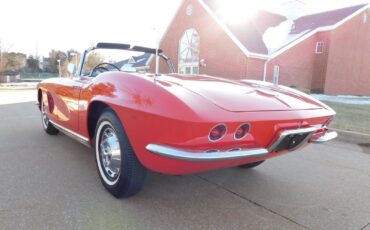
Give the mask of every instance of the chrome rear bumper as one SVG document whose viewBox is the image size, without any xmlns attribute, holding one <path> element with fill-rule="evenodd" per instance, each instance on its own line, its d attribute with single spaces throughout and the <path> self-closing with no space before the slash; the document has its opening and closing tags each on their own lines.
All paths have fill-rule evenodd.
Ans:
<svg viewBox="0 0 370 230">
<path fill-rule="evenodd" d="M 268 154 L 268 150 L 263 148 L 257 149 L 241 150 L 237 151 L 217 152 L 213 152 L 209 153 L 205 152 L 192 152 L 176 148 L 159 145 L 153 144 L 146 145 L 146 149 L 161 156 L 180 160 L 191 161 L 202 162 L 219 161 L 239 159 L 244 158 L 248 158 L 261 157 Z"/>
<path fill-rule="evenodd" d="M 326 134 L 319 138 L 315 140 L 312 140 L 312 143 L 323 143 L 334 139 L 338 136 L 337 132 L 333 131 L 329 132 L 326 133 Z"/>
<path fill-rule="evenodd" d="M 306 128 L 291 130 L 287 130 L 282 132 L 277 140 L 267 149 L 263 148 L 251 149 L 243 149 L 236 151 L 229 151 L 207 152 L 198 152 L 188 151 L 183 149 L 166 146 L 162 145 L 154 144 L 148 144 L 146 147 L 147 150 L 164 157 L 180 160 L 186 161 L 201 162 L 208 162 L 229 160 L 242 159 L 263 157 L 272 152 L 277 148 L 279 148 L 279 145 L 283 142 L 286 137 L 293 135 L 305 135 L 303 140 L 292 148 L 287 151 L 293 151 L 299 148 L 303 145 L 309 141 L 312 136 L 318 129 L 314 127 L 310 127 Z M 333 139 L 337 136 L 337 132 L 328 132 L 323 136 L 316 140 L 311 142 L 318 143 L 323 143 Z"/>
</svg>

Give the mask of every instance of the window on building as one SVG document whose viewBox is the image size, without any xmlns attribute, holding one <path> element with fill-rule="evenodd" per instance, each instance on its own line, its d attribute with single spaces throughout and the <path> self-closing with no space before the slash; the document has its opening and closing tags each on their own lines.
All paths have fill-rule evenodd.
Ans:
<svg viewBox="0 0 370 230">
<path fill-rule="evenodd" d="M 316 54 L 320 54 L 324 53 L 324 44 L 325 46 L 324 42 L 321 41 L 316 43 L 316 48 L 315 52 Z"/>
<path fill-rule="evenodd" d="M 187 74 L 192 75 L 199 74 L 199 50 L 200 38 L 196 30 L 192 28 L 185 31 L 179 42 L 179 47 L 178 68 L 178 72 L 181 74 Z"/>
</svg>

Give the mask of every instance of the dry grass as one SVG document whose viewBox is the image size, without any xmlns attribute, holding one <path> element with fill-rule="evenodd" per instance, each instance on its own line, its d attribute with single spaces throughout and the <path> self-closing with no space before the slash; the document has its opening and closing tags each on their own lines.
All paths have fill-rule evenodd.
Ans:
<svg viewBox="0 0 370 230">
<path fill-rule="evenodd" d="M 345 104 L 333 102 L 323 101 L 325 103 L 335 110 L 337 114 L 335 118 L 330 127 L 345 130 L 353 131 L 370 134 L 370 105 L 363 105 Z"/>
</svg>

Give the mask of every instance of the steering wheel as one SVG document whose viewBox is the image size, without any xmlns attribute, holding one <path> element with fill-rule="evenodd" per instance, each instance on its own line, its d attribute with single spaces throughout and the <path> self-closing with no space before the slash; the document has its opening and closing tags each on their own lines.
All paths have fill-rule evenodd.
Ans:
<svg viewBox="0 0 370 230">
<path fill-rule="evenodd" d="M 100 74 L 107 71 L 111 71 L 108 68 L 103 66 L 103 65 L 108 66 L 110 66 L 119 71 L 121 70 L 116 66 L 114 64 L 108 63 L 101 63 L 99 64 L 92 69 L 89 75 L 89 77 L 95 77 Z"/>
</svg>

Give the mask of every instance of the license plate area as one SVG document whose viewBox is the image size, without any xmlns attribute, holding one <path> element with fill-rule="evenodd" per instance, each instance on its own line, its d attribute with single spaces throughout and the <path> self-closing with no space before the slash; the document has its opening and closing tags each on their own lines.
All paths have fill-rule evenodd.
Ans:
<svg viewBox="0 0 370 230">
<path fill-rule="evenodd" d="M 312 128 L 308 128 L 293 130 L 287 130 L 282 132 L 277 140 L 270 146 L 269 151 L 272 152 L 277 152 L 285 150 L 292 151 L 297 149 L 307 142 L 316 131 L 317 129 L 313 127 Z"/>
</svg>

